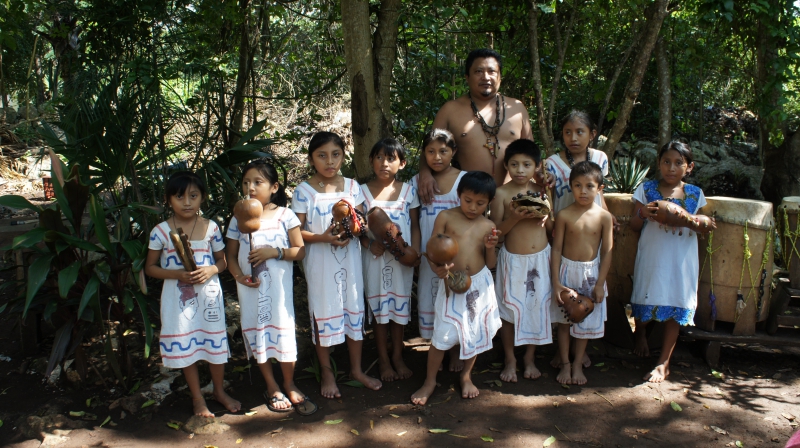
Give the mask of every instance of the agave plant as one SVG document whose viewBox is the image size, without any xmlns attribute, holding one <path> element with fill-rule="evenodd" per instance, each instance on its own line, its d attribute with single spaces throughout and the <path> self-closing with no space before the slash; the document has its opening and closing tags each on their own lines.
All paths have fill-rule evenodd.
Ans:
<svg viewBox="0 0 800 448">
<path fill-rule="evenodd" d="M 620 193 L 633 193 L 638 186 L 644 181 L 649 171 L 649 167 L 642 164 L 635 158 L 619 157 L 612 162 L 609 167 L 609 175 L 610 179 L 607 182 L 607 186 L 606 191 Z"/>
</svg>

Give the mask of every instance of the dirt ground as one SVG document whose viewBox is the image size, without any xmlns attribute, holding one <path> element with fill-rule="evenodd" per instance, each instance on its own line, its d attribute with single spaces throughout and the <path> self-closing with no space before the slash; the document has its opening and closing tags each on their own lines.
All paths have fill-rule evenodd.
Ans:
<svg viewBox="0 0 800 448">
<path fill-rule="evenodd" d="M 0 361 L 0 445 L 12 447 L 39 447 L 41 441 L 24 437 L 19 428 L 28 416 L 85 411 L 96 414 L 97 419 L 62 436 L 69 438 L 59 446 L 143 447 L 148 446 L 196 447 L 429 446 L 475 446 L 493 443 L 498 446 L 542 446 L 551 435 L 557 440 L 551 446 L 583 446 L 612 447 L 667 446 L 701 447 L 720 446 L 783 447 L 797 425 L 785 417 L 800 416 L 800 366 L 797 349 L 723 345 L 719 379 L 693 352 L 694 343 L 683 338 L 679 343 L 670 380 L 660 385 L 644 384 L 641 379 L 655 359 L 638 359 L 628 351 L 596 340 L 588 345 L 595 365 L 587 370 L 589 385 L 563 387 L 555 382 L 556 370 L 548 365 L 555 346 L 541 347 L 536 360 L 544 375 L 539 380 L 522 380 L 515 384 L 494 384 L 502 357 L 497 338 L 494 350 L 479 357 L 474 378 L 482 391 L 479 398 L 462 400 L 455 373 L 440 373 L 439 386 L 427 407 L 411 406 L 408 396 L 420 386 L 424 373 L 427 346 L 411 344 L 406 355 L 414 374 L 411 379 L 387 384 L 378 392 L 341 385 L 342 400 L 322 399 L 315 378 L 300 380 L 297 385 L 321 406 L 319 412 L 309 417 L 269 412 L 260 396 L 265 386 L 256 369 L 233 374 L 233 368 L 246 366 L 240 338 L 231 346 L 234 356 L 225 374 L 231 385 L 230 394 L 242 401 L 244 411 L 237 414 L 218 412 L 219 419 L 231 428 L 219 435 L 189 434 L 166 425 L 190 418 L 191 398 L 180 392 L 170 394 L 162 403 L 121 419 L 121 408 L 109 409 L 109 404 L 123 393 L 110 394 L 100 385 L 92 384 L 78 390 L 68 390 L 46 385 L 40 373 L 19 372 L 24 362 L 29 371 L 29 360 L 20 359 L 13 322 L 0 319 L 0 353 L 11 357 L 11 361 Z M 375 359 L 375 343 L 368 337 L 365 346 L 365 367 Z M 333 353 L 341 371 L 347 369 L 347 352 L 342 346 Z M 310 364 L 307 351 L 302 355 L 298 371 Z M 109 415 L 114 425 L 98 426 Z M 430 433 L 429 429 L 447 429 L 447 433 Z M 213 412 L 223 407 L 210 401 Z M 93 398 L 91 408 L 86 406 L 86 398 Z M 673 410 L 672 402 L 679 404 L 681 411 Z M 47 354 L 44 343 L 40 357 Z"/>
</svg>

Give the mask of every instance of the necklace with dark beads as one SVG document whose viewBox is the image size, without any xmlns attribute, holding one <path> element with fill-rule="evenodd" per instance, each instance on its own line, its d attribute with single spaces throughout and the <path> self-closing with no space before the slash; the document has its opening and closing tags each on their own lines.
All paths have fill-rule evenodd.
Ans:
<svg viewBox="0 0 800 448">
<path fill-rule="evenodd" d="M 573 168 L 575 163 L 572 155 L 568 148 L 565 154 L 565 155 L 569 164 L 570 168 Z M 586 153 L 586 161 L 590 161 L 589 149 L 587 146 Z"/>
</svg>

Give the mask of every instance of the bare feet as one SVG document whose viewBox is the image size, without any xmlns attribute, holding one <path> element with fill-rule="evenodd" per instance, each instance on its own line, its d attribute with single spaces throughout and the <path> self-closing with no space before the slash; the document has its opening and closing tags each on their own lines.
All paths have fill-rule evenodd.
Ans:
<svg viewBox="0 0 800 448">
<path fill-rule="evenodd" d="M 670 373 L 669 368 L 667 363 L 663 364 L 660 364 L 654 368 L 651 372 L 644 376 L 644 380 L 647 380 L 648 382 L 659 383 L 664 381 Z"/>
<path fill-rule="evenodd" d="M 460 358 L 460 345 L 456 345 L 449 350 L 449 355 L 450 360 L 449 365 L 449 371 L 454 372 L 461 372 L 464 367 L 464 362 Z"/>
<path fill-rule="evenodd" d="M 561 359 L 560 355 L 557 351 L 554 357 L 550 363 L 552 367 L 557 368 L 561 367 Z M 586 368 L 590 367 L 592 364 L 590 359 L 587 353 L 584 353 L 582 360 L 583 367 Z"/>
<path fill-rule="evenodd" d="M 223 390 L 219 390 L 219 391 L 215 389 L 213 393 L 214 399 L 225 407 L 228 411 L 233 413 L 238 412 L 241 408 L 241 403 L 231 397 Z"/>
<path fill-rule="evenodd" d="M 412 394 L 411 398 L 411 402 L 416 405 L 425 405 L 430 397 L 433 393 L 435 389 L 436 385 L 435 379 L 431 381 L 426 380 L 422 387 Z"/>
<path fill-rule="evenodd" d="M 379 390 L 382 386 L 381 381 L 376 378 L 371 377 L 360 371 L 358 372 L 351 372 L 351 378 L 364 384 L 368 389 L 375 390 Z"/>
<path fill-rule="evenodd" d="M 462 379 L 461 383 L 462 389 L 462 398 L 467 399 L 475 398 L 480 394 L 479 390 L 473 383 L 470 379 Z"/>
<path fill-rule="evenodd" d="M 192 398 L 193 407 L 193 411 L 195 415 L 203 417 L 214 417 L 214 415 L 208 408 L 204 399 L 205 398 Z"/>
<path fill-rule="evenodd" d="M 582 362 L 583 367 L 586 368 L 590 367 L 592 364 L 592 363 L 587 353 L 584 353 L 583 357 Z"/>
<path fill-rule="evenodd" d="M 323 368 L 323 371 L 321 377 L 321 395 L 324 397 L 329 399 L 340 398 L 341 396 L 334 374 L 328 369 Z"/>
<path fill-rule="evenodd" d="M 560 368 L 561 366 L 561 359 L 560 355 L 557 351 L 550 363 L 550 365 L 554 368 Z"/>
<path fill-rule="evenodd" d="M 451 356 L 450 358 L 449 367 L 449 371 L 454 372 L 460 372 L 463 370 L 464 366 L 464 362 L 456 356 L 456 357 Z"/>
<path fill-rule="evenodd" d="M 645 331 L 635 332 L 635 341 L 634 354 L 641 357 L 649 357 L 649 347 L 647 341 L 646 335 Z"/>
<path fill-rule="evenodd" d="M 524 378 L 529 379 L 537 379 L 541 376 L 541 372 L 539 370 L 535 365 L 534 361 L 532 360 L 529 362 L 525 362 Z"/>
<path fill-rule="evenodd" d="M 505 382 L 517 382 L 516 365 L 516 359 L 511 360 L 506 360 L 504 369 L 500 373 L 500 379 Z"/>
<path fill-rule="evenodd" d="M 404 362 L 402 355 L 398 357 L 393 357 L 392 362 L 395 368 L 397 375 L 397 379 L 401 379 L 400 380 L 409 378 L 414 374 L 407 366 Z"/>
<path fill-rule="evenodd" d="M 582 363 L 573 363 L 572 368 L 572 379 L 571 384 L 578 385 L 583 385 L 587 383 L 587 379 L 583 373 L 583 367 Z"/>
<path fill-rule="evenodd" d="M 283 384 L 286 392 L 285 394 L 292 404 L 296 404 L 304 402 L 305 394 L 298 389 L 296 385 L 293 382 L 288 384 Z"/>
<path fill-rule="evenodd" d="M 391 364 L 387 358 L 385 361 L 379 359 L 379 363 L 380 377 L 381 381 L 387 382 L 391 382 L 399 378 L 397 372 L 393 369 Z"/>
<path fill-rule="evenodd" d="M 560 371 L 556 378 L 557 382 L 561 384 L 572 384 L 571 363 L 567 362 L 567 363 L 560 364 Z"/>
</svg>

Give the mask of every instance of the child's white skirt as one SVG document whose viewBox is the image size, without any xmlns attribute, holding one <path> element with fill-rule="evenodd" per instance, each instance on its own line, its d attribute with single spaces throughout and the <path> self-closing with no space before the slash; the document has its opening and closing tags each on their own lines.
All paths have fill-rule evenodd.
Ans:
<svg viewBox="0 0 800 448">
<path fill-rule="evenodd" d="M 432 337 L 432 345 L 441 350 L 447 350 L 460 343 L 460 359 L 469 359 L 492 348 L 492 339 L 501 326 L 492 276 L 488 268 L 484 267 L 481 271 L 471 277 L 471 287 L 466 293 L 456 294 L 451 291 L 448 298 L 445 288 L 444 281 L 440 280 L 436 298 L 434 331 Z"/>
<path fill-rule="evenodd" d="M 600 260 L 599 255 L 595 260 L 588 262 L 578 262 L 570 260 L 562 256 L 562 261 L 559 276 L 562 285 L 575 290 L 579 294 L 592 298 L 592 291 L 596 284 L 599 272 Z M 576 338 L 585 339 L 598 339 L 604 337 L 604 327 L 607 316 L 606 309 L 606 300 L 599 304 L 595 304 L 594 310 L 582 323 L 570 325 L 570 335 Z M 551 303 L 551 318 L 554 323 L 568 323 L 559 308 L 557 298 L 552 298 Z M 604 293 L 607 298 L 607 288 L 604 284 Z"/>
<path fill-rule="evenodd" d="M 552 327 L 550 317 L 550 308 L 552 284 L 550 278 L 550 245 L 536 254 L 521 255 L 508 252 L 505 247 L 501 248 L 498 257 L 495 287 L 500 318 L 505 321 L 514 324 L 514 346 L 530 344 L 540 345 L 552 343 Z"/>
</svg>

